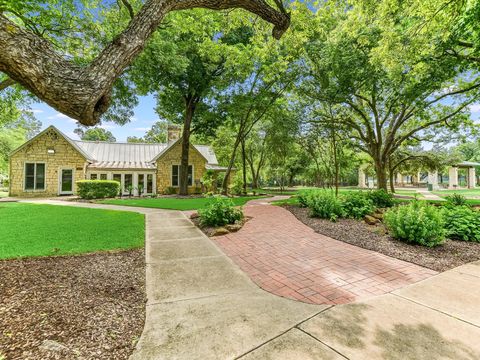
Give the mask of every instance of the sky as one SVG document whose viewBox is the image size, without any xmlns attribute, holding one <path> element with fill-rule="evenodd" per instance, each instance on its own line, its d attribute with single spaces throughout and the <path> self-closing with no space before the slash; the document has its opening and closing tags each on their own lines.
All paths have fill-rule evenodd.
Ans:
<svg viewBox="0 0 480 360">
<path fill-rule="evenodd" d="M 149 96 L 139 97 L 139 104 L 134 110 L 135 113 L 130 122 L 122 126 L 109 122 L 105 122 L 100 126 L 111 132 L 118 142 L 125 142 L 128 136 L 135 136 L 140 137 L 144 135 L 159 118 L 154 110 L 156 101 L 152 94 Z M 52 124 L 69 137 L 73 139 L 80 139 L 73 131 L 77 126 L 77 121 L 57 111 L 43 102 L 31 104 L 31 108 L 35 116 L 42 124 L 41 131 Z"/>
</svg>

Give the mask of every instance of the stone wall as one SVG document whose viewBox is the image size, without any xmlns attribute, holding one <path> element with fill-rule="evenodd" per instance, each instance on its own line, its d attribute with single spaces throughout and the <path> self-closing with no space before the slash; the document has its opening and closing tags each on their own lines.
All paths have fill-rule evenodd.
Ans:
<svg viewBox="0 0 480 360">
<path fill-rule="evenodd" d="M 180 165 L 181 159 L 182 145 L 180 140 L 162 156 L 157 160 L 157 193 L 162 194 L 166 188 L 172 186 L 172 165 Z M 191 144 L 189 154 L 189 164 L 193 166 L 193 186 L 188 187 L 189 193 L 194 193 L 196 187 L 201 185 L 195 185 L 200 182 L 200 180 L 206 171 L 205 167 L 206 163 L 206 160 Z M 178 186 L 177 189 L 177 194 L 178 192 Z"/>
<path fill-rule="evenodd" d="M 49 129 L 48 131 L 42 134 L 13 155 L 10 159 L 10 196 L 34 197 L 57 196 L 59 191 L 59 176 L 61 168 L 72 168 L 74 171 L 74 194 L 76 191 L 76 181 L 84 179 L 86 160 L 75 148 L 53 129 Z M 43 162 L 46 164 L 45 185 L 45 190 L 24 190 L 24 171 L 26 162 Z M 48 154 L 48 149 L 53 149 L 54 153 Z"/>
</svg>

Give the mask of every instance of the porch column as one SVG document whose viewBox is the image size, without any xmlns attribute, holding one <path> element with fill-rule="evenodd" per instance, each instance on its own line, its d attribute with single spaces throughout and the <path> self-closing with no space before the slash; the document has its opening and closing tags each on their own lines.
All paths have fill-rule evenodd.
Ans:
<svg viewBox="0 0 480 360">
<path fill-rule="evenodd" d="M 428 174 L 428 184 L 431 184 L 433 190 L 437 190 L 439 189 L 438 180 L 438 171 L 429 171 Z"/>
<path fill-rule="evenodd" d="M 397 185 L 403 185 L 403 175 L 401 173 L 397 173 L 396 180 Z"/>
<path fill-rule="evenodd" d="M 468 168 L 468 188 L 471 189 L 475 188 L 476 186 L 476 171 L 474 167 L 470 167 L 472 168 Z"/>
<path fill-rule="evenodd" d="M 365 179 L 365 174 L 362 168 L 359 168 L 358 173 L 358 187 L 361 188 L 365 188 L 367 187 Z"/>
<path fill-rule="evenodd" d="M 454 166 L 453 166 L 449 168 L 449 184 L 448 188 L 450 189 L 454 189 L 458 187 L 458 168 Z"/>
</svg>

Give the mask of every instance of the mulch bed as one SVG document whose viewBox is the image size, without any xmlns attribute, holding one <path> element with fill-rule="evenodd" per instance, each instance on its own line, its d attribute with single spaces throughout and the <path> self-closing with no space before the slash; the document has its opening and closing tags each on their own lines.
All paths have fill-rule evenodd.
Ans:
<svg viewBox="0 0 480 360">
<path fill-rule="evenodd" d="M 432 248 L 416 245 L 409 244 L 393 239 L 387 234 L 383 225 L 368 226 L 365 222 L 351 219 L 340 219 L 336 222 L 332 222 L 328 220 L 308 217 L 308 209 L 288 205 L 284 207 L 305 224 L 317 232 L 330 237 L 359 247 L 375 251 L 392 257 L 416 264 L 437 271 L 444 271 L 480 259 L 480 243 L 448 240 L 442 245 Z"/>
<path fill-rule="evenodd" d="M 144 249 L 99 253 L 86 255 L 50 257 L 19 260 L 0 260 L 0 358 L 11 359 L 126 359 L 130 356 L 143 329 L 145 316 L 145 272 Z"/>
</svg>

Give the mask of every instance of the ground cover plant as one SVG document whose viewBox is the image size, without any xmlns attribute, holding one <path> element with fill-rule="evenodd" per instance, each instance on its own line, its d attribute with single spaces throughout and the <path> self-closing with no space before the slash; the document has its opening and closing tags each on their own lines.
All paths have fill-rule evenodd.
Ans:
<svg viewBox="0 0 480 360">
<path fill-rule="evenodd" d="M 144 198 L 122 199 L 108 199 L 99 201 L 99 203 L 116 205 L 133 206 L 137 207 L 156 208 L 176 210 L 198 210 L 206 207 L 211 200 L 211 197 L 160 197 L 158 198 Z M 235 206 L 241 206 L 251 200 L 262 198 L 262 196 L 242 196 L 230 198 Z"/>
<path fill-rule="evenodd" d="M 198 210 L 198 212 L 200 219 L 200 225 L 205 226 L 222 226 L 228 224 L 232 224 L 243 219 L 243 214 L 241 210 L 235 207 L 234 203 L 231 199 L 219 196 L 214 196 L 210 201 L 205 207 Z"/>
<path fill-rule="evenodd" d="M 0 203 L 0 259 L 4 259 L 20 257 L 41 256 L 88 253 L 98 251 L 139 248 L 144 246 L 145 227 L 143 214 L 131 212 L 61 206 L 20 203 Z"/>
<path fill-rule="evenodd" d="M 441 244 L 445 239 L 446 232 L 444 228 L 444 222 L 442 213 L 435 207 L 431 205 L 417 201 L 413 201 L 407 205 L 398 206 L 387 211 L 384 216 L 384 220 L 386 225 L 393 237 L 411 243 L 432 247 Z"/>
<path fill-rule="evenodd" d="M 452 239 L 459 240 L 476 242 L 480 242 L 480 212 L 471 208 L 471 207 L 464 205 L 462 206 L 446 206 L 443 210 L 443 215 L 445 223 L 445 228 L 447 232 L 447 236 Z"/>
</svg>

